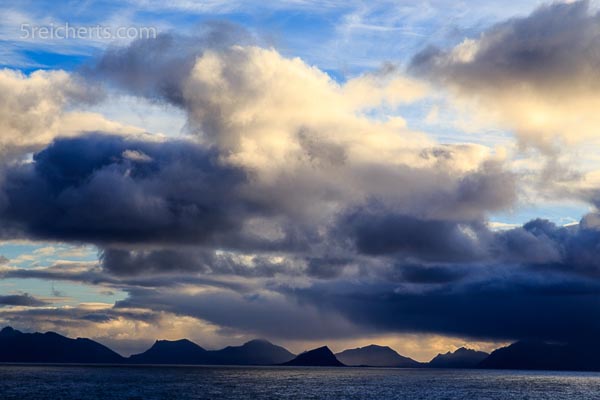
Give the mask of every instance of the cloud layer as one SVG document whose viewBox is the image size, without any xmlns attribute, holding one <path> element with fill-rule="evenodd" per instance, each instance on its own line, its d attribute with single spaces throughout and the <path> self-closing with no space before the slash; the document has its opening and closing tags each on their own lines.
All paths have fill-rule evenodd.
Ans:
<svg viewBox="0 0 600 400">
<path fill-rule="evenodd" d="M 285 57 L 275 49 L 261 47 L 241 29 L 225 24 L 210 25 L 195 38 L 168 34 L 110 50 L 78 74 L 39 71 L 28 76 L 9 71 L 0 73 L 0 85 L 7 85 L 5 101 L 0 94 L 0 115 L 6 115 L 1 141 L 8 154 L 0 165 L 0 237 L 5 240 L 41 240 L 94 245 L 98 250 L 97 260 L 40 262 L 26 269 L 3 257 L 0 274 L 5 279 L 54 281 L 124 293 L 117 303 L 54 307 L 45 300 L 23 293 L 0 296 L 1 320 L 35 326 L 59 326 L 87 332 L 94 326 L 122 333 L 133 326 L 167 326 L 170 319 L 182 325 L 175 332 L 189 332 L 194 323 L 213 333 L 307 340 L 358 338 L 377 334 L 424 333 L 499 341 L 532 337 L 557 340 L 587 340 L 600 334 L 594 315 L 598 314 L 600 218 L 594 209 L 577 224 L 565 228 L 541 218 L 501 231 L 491 229 L 488 219 L 492 212 L 512 210 L 520 201 L 523 173 L 504 152 L 476 143 L 439 143 L 425 133 L 412 129 L 398 113 L 400 107 L 429 99 L 440 85 L 462 101 L 476 101 L 483 116 L 494 103 L 497 121 L 515 130 L 520 141 L 555 156 L 555 134 L 566 141 L 588 135 L 596 115 L 581 102 L 597 97 L 594 90 L 598 18 L 584 2 L 544 6 L 529 16 L 505 21 L 449 50 L 428 48 L 413 58 L 410 71 L 429 81 L 416 80 L 393 65 L 340 82 L 300 59 Z M 183 110 L 187 120 L 186 137 L 158 136 L 79 110 L 102 96 L 126 95 Z M 572 135 L 573 119 L 585 120 L 581 132 Z M 594 205 L 595 190 L 588 190 L 585 199 Z"/>
</svg>

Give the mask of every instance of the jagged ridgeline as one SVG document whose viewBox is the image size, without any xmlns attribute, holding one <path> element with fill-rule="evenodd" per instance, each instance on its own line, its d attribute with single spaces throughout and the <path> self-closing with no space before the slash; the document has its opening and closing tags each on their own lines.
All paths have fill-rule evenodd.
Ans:
<svg viewBox="0 0 600 400">
<path fill-rule="evenodd" d="M 430 361 L 423 363 L 401 355 L 387 346 L 372 345 L 343 351 L 335 354 L 326 346 L 306 351 L 296 355 L 284 348 L 262 339 L 252 340 L 240 346 L 229 346 L 219 350 L 208 350 L 187 339 L 171 341 L 158 339 L 146 352 L 125 357 L 99 343 L 87 338 L 69 338 L 53 332 L 39 333 L 25 333 L 6 326 L 0 332 L 0 363 L 34 363 L 119 364 L 203 365 L 242 365 L 330 367 L 445 368 L 473 368 L 600 371 L 600 351 L 597 347 L 538 341 L 521 341 L 494 351 L 490 354 L 465 348 L 443 354 L 439 354 Z"/>
</svg>

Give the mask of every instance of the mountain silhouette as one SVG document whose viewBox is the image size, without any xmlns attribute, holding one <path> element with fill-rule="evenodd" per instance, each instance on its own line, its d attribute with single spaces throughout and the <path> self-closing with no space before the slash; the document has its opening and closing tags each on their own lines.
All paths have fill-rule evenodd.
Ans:
<svg viewBox="0 0 600 400">
<path fill-rule="evenodd" d="M 409 368 L 421 367 L 422 364 L 410 358 L 402 356 L 388 346 L 380 346 L 371 344 L 371 345 L 359 348 L 345 350 L 335 355 L 338 360 L 344 364 L 350 366 L 392 367 Z"/>
<path fill-rule="evenodd" d="M 148 364 L 199 364 L 208 363 L 207 350 L 186 339 L 176 340 L 178 341 L 157 340 L 151 348 L 142 353 L 130 356 L 129 361 L 133 363 Z"/>
<path fill-rule="evenodd" d="M 271 365 L 284 363 L 293 359 L 295 355 L 284 348 L 273 344 L 268 341 L 260 339 L 256 339 L 239 346 L 229 346 L 220 350 L 208 352 L 209 360 L 211 364 L 228 365 Z"/>
<path fill-rule="evenodd" d="M 80 338 L 74 339 L 68 338 L 53 332 L 39 333 L 23 333 L 10 327 L 5 327 L 0 332 L 0 362 L 40 363 L 122 363 L 126 360 L 115 352 L 103 345 L 89 339 Z"/>
<path fill-rule="evenodd" d="M 439 354 L 430 361 L 426 366 L 433 368 L 476 368 L 485 359 L 490 355 L 486 352 L 478 351 L 462 347 L 453 352 L 448 352 L 444 354 Z"/>
<path fill-rule="evenodd" d="M 153 346 L 145 352 L 131 356 L 128 362 L 140 364 L 182 364 L 225 365 L 269 365 L 280 364 L 292 359 L 296 356 L 284 348 L 273 344 L 265 340 L 258 339 L 250 341 L 240 346 L 229 346 L 220 350 L 209 351 L 186 339 L 174 341 L 160 340 L 155 342 Z"/>
<path fill-rule="evenodd" d="M 0 332 L 0 363 L 71 363 L 140 364 L 254 365 L 317 366 L 358 366 L 462 368 L 517 369 L 549 370 L 600 371 L 600 346 L 594 343 L 554 343 L 535 340 L 524 340 L 496 350 L 490 354 L 465 348 L 439 355 L 426 364 L 402 356 L 389 347 L 373 345 L 360 348 L 346 350 L 335 355 L 325 346 L 308 351 L 296 356 L 284 348 L 263 340 L 252 340 L 240 346 L 229 346 L 219 350 L 207 350 L 186 339 L 173 341 L 158 340 L 145 352 L 125 358 L 100 343 L 84 338 L 72 339 L 53 332 L 39 333 L 24 333 L 6 326 Z"/>
<path fill-rule="evenodd" d="M 281 364 L 285 366 L 330 366 L 339 367 L 344 366 L 336 357 L 327 346 L 325 346 L 310 350 L 302 353 L 292 360 Z"/>
<path fill-rule="evenodd" d="M 593 344 L 576 344 L 552 343 L 536 340 L 524 340 L 496 350 L 491 353 L 489 357 L 482 361 L 479 366 L 482 368 L 505 369 L 557 370 L 600 371 L 600 346 Z"/>
</svg>

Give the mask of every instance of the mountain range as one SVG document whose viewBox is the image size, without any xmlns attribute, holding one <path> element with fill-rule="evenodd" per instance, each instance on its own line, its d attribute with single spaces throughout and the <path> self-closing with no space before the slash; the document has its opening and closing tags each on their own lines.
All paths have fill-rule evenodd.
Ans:
<svg viewBox="0 0 600 400">
<path fill-rule="evenodd" d="M 321 347 L 295 355 L 284 348 L 261 339 L 252 340 L 240 346 L 229 346 L 219 350 L 208 350 L 186 339 L 173 341 L 158 340 L 145 352 L 128 357 L 124 357 L 98 342 L 84 338 L 72 339 L 53 332 L 39 333 L 24 333 L 7 326 L 0 331 L 0 363 L 46 363 L 153 364 L 220 365 L 269 365 L 292 366 L 325 366 L 329 367 L 358 366 L 403 368 L 468 368 L 600 371 L 600 347 L 593 345 L 555 343 L 531 340 L 520 341 L 494 351 L 490 354 L 465 348 L 443 354 L 439 354 L 426 364 L 401 355 L 387 346 L 372 345 L 343 351 L 335 354 L 326 346 Z"/>
<path fill-rule="evenodd" d="M 273 344 L 265 340 L 256 339 L 239 346 L 229 346 L 220 350 L 207 350 L 186 339 L 174 341 L 157 340 L 151 348 L 140 354 L 136 354 L 129 357 L 128 362 L 138 364 L 194 364 L 217 365 L 271 365 L 280 364 L 293 359 L 295 355 L 284 348 Z"/>
</svg>

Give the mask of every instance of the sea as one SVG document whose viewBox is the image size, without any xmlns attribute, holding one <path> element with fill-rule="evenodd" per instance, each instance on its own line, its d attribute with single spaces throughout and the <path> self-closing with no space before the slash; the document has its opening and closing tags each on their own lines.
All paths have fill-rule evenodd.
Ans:
<svg viewBox="0 0 600 400">
<path fill-rule="evenodd" d="M 454 370 L 358 368 L 264 367 L 159 366 L 104 366 L 0 365 L 0 399 L 63 399 L 67 400 L 96 399 L 175 399 L 179 400 L 194 399 L 358 399 L 466 399 L 470 400 L 487 399 L 591 399 L 600 397 L 600 373 L 478 370 Z"/>
</svg>

